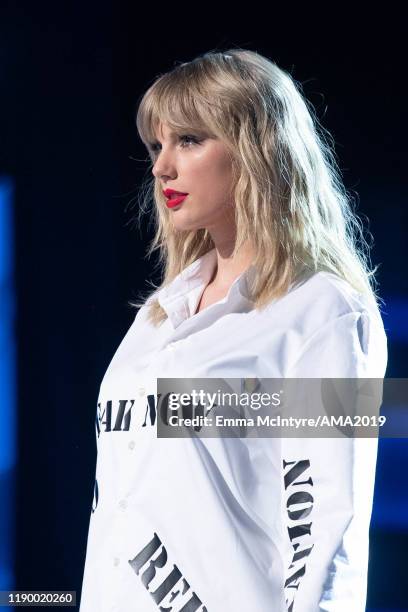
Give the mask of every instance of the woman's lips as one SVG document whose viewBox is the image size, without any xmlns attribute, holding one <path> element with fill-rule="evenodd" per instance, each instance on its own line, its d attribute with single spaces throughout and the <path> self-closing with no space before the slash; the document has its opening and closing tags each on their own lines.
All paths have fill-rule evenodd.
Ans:
<svg viewBox="0 0 408 612">
<path fill-rule="evenodd" d="M 178 205 L 182 202 L 184 201 L 188 194 L 184 195 L 174 197 L 174 196 L 168 199 L 167 200 L 166 204 L 168 208 L 172 208 Z"/>
</svg>

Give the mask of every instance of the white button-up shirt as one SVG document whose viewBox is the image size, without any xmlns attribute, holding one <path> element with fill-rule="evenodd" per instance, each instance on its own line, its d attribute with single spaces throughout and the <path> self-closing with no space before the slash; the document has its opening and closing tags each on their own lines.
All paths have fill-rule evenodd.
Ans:
<svg viewBox="0 0 408 612">
<path fill-rule="evenodd" d="M 157 415 L 157 378 L 253 378 L 384 377 L 387 359 L 386 337 L 377 306 L 330 273 L 320 272 L 290 289 L 286 296 L 273 301 L 262 311 L 256 311 L 248 293 L 248 280 L 253 271 L 252 266 L 234 281 L 227 296 L 194 315 L 197 305 L 217 263 L 215 248 L 191 264 L 166 287 L 154 293 L 169 317 L 157 329 L 147 320 L 147 303 L 140 309 L 111 362 L 101 383 L 96 418 L 97 462 L 82 589 L 80 612 L 285 612 L 363 612 L 365 608 L 368 556 L 368 533 L 372 504 L 377 447 L 376 438 L 158 438 L 156 433 Z"/>
</svg>

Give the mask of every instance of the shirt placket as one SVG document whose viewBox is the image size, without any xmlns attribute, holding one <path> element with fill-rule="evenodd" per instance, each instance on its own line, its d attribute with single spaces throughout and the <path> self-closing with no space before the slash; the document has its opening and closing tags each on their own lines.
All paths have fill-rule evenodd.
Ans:
<svg viewBox="0 0 408 612">
<path fill-rule="evenodd" d="M 107 556 L 105 566 L 108 574 L 105 578 L 106 582 L 103 587 L 106 591 L 106 600 L 108 612 L 121 612 L 125 609 L 121 607 L 123 595 L 129 585 L 129 577 L 127 564 L 128 560 L 128 536 L 132 523 L 130 516 L 133 492 L 131 484 L 136 480 L 131 468 L 138 465 L 137 450 L 139 442 L 137 432 L 132 429 L 132 417 L 129 431 L 123 432 L 112 432 L 108 435 L 114 435 L 125 436 L 115 440 L 115 447 L 116 461 L 111 463 L 111 484 L 116 493 L 110 511 L 106 516 L 106 528 L 110 533 L 107 549 Z M 136 401 L 132 410 L 144 413 L 147 405 L 147 396 L 155 391 L 155 386 L 149 375 L 149 369 L 147 368 L 141 373 L 140 382 L 133 395 Z M 117 482 L 115 487 L 115 470 L 124 471 L 117 475 Z"/>
</svg>

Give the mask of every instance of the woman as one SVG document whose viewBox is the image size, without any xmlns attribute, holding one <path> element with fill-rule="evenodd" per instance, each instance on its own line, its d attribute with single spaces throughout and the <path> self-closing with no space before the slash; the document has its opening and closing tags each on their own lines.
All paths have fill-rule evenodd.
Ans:
<svg viewBox="0 0 408 612">
<path fill-rule="evenodd" d="M 383 378 L 387 359 L 386 340 L 358 221 L 354 217 L 330 146 L 296 82 L 276 64 L 251 50 L 233 49 L 226 52 L 208 52 L 158 77 L 144 95 L 138 109 L 137 128 L 152 160 L 156 233 L 149 253 L 158 248 L 164 269 L 163 283 L 138 305 L 139 311 L 115 355 L 100 386 L 96 423 L 98 456 L 80 612 L 108 611 L 261 612 L 363 611 L 365 607 L 368 553 L 368 534 L 374 482 L 377 440 L 347 437 L 213 437 L 159 438 L 155 426 L 161 419 L 156 379 L 267 378 Z"/>
</svg>

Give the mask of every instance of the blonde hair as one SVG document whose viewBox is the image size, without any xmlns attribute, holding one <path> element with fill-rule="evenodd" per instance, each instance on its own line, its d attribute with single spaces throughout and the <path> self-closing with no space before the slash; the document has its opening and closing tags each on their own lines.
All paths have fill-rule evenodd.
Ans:
<svg viewBox="0 0 408 612">
<path fill-rule="evenodd" d="M 374 284 L 374 271 L 369 268 L 369 246 L 364 237 L 361 221 L 352 211 L 352 199 L 343 185 L 331 136 L 320 124 L 311 105 L 303 95 L 301 85 L 275 63 L 254 51 L 237 48 L 226 51 L 209 51 L 188 62 L 182 63 L 157 78 L 142 97 L 137 112 L 136 123 L 139 134 L 145 145 L 156 140 L 155 129 L 162 121 L 179 134 L 187 129 L 189 134 L 204 132 L 221 139 L 230 153 L 234 177 L 235 218 L 237 231 L 233 258 L 249 235 L 255 248 L 254 264 L 256 273 L 250 290 L 255 308 L 263 308 L 272 300 L 285 294 L 290 286 L 308 272 L 328 271 L 349 282 L 355 289 L 376 299 Z M 163 282 L 155 290 L 167 285 L 187 266 L 215 247 L 207 229 L 180 232 L 172 225 L 160 182 L 153 177 L 143 187 L 139 204 L 139 217 L 148 210 L 153 199 L 155 235 L 148 250 L 148 256 L 159 250 L 159 265 L 164 271 Z M 150 299 L 148 317 L 155 327 L 168 317 L 156 299 Z M 137 308 L 143 305 L 144 301 L 130 303 Z"/>
</svg>

